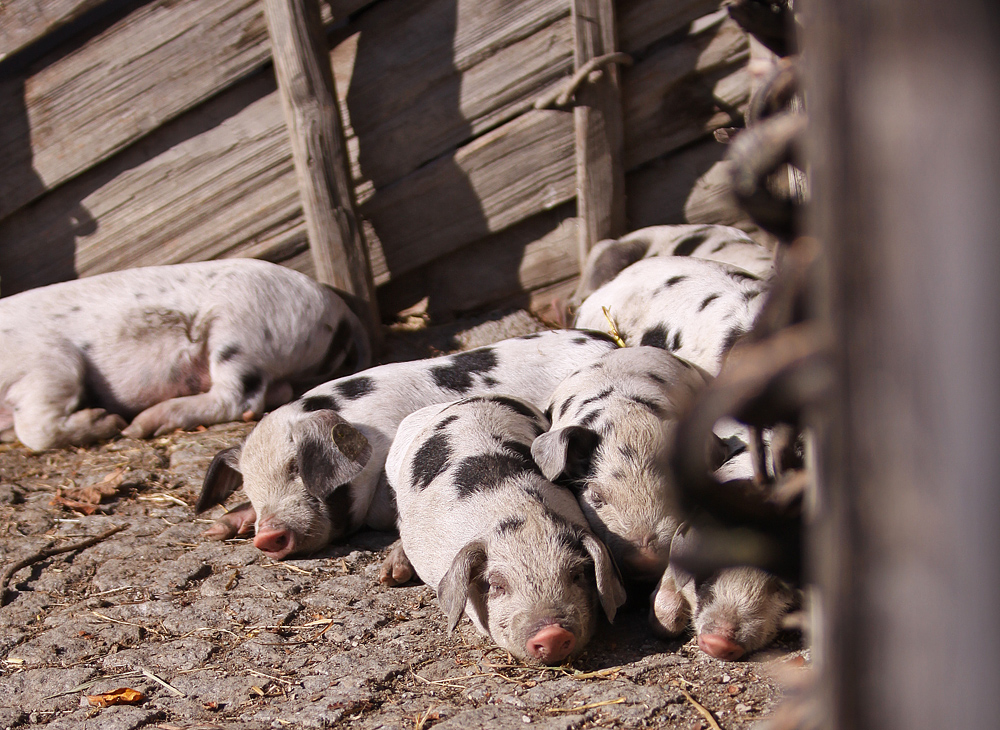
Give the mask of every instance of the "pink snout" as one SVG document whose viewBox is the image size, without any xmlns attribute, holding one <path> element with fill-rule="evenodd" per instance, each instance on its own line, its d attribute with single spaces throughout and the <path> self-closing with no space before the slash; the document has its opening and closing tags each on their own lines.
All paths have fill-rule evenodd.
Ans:
<svg viewBox="0 0 1000 730">
<path fill-rule="evenodd" d="M 296 534 L 287 528 L 259 527 L 254 540 L 254 546 L 273 559 L 280 560 L 294 552 L 296 545 Z"/>
<path fill-rule="evenodd" d="M 701 634 L 698 638 L 698 645 L 703 651 L 711 656 L 722 660 L 731 661 L 739 659 L 744 653 L 743 647 L 724 636 L 713 634 Z"/>
<path fill-rule="evenodd" d="M 549 624 L 540 630 L 528 640 L 526 647 L 529 655 L 546 664 L 556 664 L 567 658 L 572 652 L 575 646 L 576 638 L 574 634 L 558 624 Z"/>
</svg>

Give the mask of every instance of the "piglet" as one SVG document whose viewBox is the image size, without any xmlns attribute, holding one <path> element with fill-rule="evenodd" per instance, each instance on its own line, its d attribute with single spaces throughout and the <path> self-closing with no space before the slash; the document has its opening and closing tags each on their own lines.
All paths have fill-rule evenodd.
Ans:
<svg viewBox="0 0 1000 730">
<path fill-rule="evenodd" d="M 773 575 L 759 568 L 747 566 L 724 568 L 705 580 L 698 580 L 678 567 L 676 559 L 686 551 L 695 549 L 691 543 L 697 540 L 697 529 L 684 525 L 677 531 L 671 545 L 671 562 L 652 594 L 649 620 L 655 632 L 666 637 L 676 636 L 693 624 L 699 647 L 709 655 L 724 660 L 736 660 L 767 645 L 776 637 L 785 614 L 797 601 L 797 591 Z"/>
<path fill-rule="evenodd" d="M 477 628 L 517 658 L 528 663 L 558 664 L 578 654 L 595 632 L 599 604 L 610 621 L 625 598 L 624 589 L 605 546 L 591 533 L 572 493 L 545 480 L 531 458 L 530 445 L 549 426 L 547 419 L 529 403 L 509 396 L 486 395 L 421 409 L 403 421 L 388 457 L 386 471 L 397 501 L 402 551 L 394 551 L 382 575 L 398 573 L 399 561 L 405 558 L 422 580 L 436 589 L 451 632 L 465 612 Z"/>
<path fill-rule="evenodd" d="M 559 330 L 527 335 L 461 353 L 425 360 L 388 364 L 316 387 L 298 400 L 266 415 L 242 445 L 221 451 L 210 464 L 197 507 L 199 512 L 222 502 L 241 485 L 251 501 L 222 516 L 207 534 L 220 539 L 252 530 L 256 519 L 255 545 L 274 559 L 316 550 L 361 528 L 392 529 L 396 513 L 382 467 L 402 418 L 425 406 L 479 393 L 512 393 L 536 405 L 543 405 L 557 385 L 576 368 L 617 347 L 609 337 L 598 332 Z"/>
<path fill-rule="evenodd" d="M 687 257 L 670 256 L 643 259 L 629 266 L 587 298 L 579 308 L 575 321 L 576 327 L 609 329 L 609 318 L 626 345 L 647 345 L 662 348 L 703 368 L 713 375 L 718 374 L 724 357 L 739 337 L 750 331 L 766 298 L 767 282 L 744 270 L 727 264 Z"/>
<path fill-rule="evenodd" d="M 773 253 L 757 243 L 745 232 L 729 226 L 684 224 L 653 226 L 637 230 L 618 239 L 601 240 L 589 252 L 583 267 L 579 284 L 569 303 L 576 308 L 592 293 L 615 277 L 627 267 L 644 258 L 676 256 L 710 260 L 735 266 L 767 281 L 774 272 Z"/>
<path fill-rule="evenodd" d="M 338 294 L 293 270 L 258 260 L 232 259 L 124 270 L 38 288 L 0 300 L 0 431 L 12 427 L 18 438 L 32 450 L 85 444 L 119 435 L 142 438 L 175 430 L 256 416 L 291 399 L 295 389 L 303 390 L 330 378 L 368 366 L 371 356 L 368 333 Z"/>
<path fill-rule="evenodd" d="M 655 582 L 667 566 L 671 538 L 682 519 L 667 460 L 671 428 L 694 395 L 704 388 L 709 378 L 702 370 L 659 348 L 639 346 L 613 350 L 575 372 L 555 389 L 548 405 L 553 428 L 532 443 L 532 455 L 546 477 L 573 489 L 593 530 L 607 544 L 626 577 Z"/>
</svg>

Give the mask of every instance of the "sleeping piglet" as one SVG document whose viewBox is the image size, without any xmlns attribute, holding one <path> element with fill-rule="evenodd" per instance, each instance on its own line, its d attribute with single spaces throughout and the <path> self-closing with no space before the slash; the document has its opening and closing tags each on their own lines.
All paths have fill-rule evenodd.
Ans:
<svg viewBox="0 0 1000 730">
<path fill-rule="evenodd" d="M 412 566 L 418 576 L 437 590 L 439 601 L 448 618 L 449 632 L 466 612 L 477 628 L 514 656 L 529 663 L 558 664 L 580 652 L 595 630 L 599 605 L 610 621 L 626 596 L 608 551 L 590 530 L 571 491 L 548 482 L 531 459 L 530 443 L 549 426 L 545 417 L 527 402 L 504 395 L 485 395 L 421 409 L 403 421 L 386 462 L 386 473 L 397 500 L 401 549 L 393 549 L 381 574 L 405 579 L 399 568 Z"/>
<path fill-rule="evenodd" d="M 744 270 L 727 264 L 687 257 L 668 256 L 643 259 L 624 269 L 613 279 L 595 291 L 580 306 L 574 323 L 577 327 L 607 329 L 609 316 L 626 345 L 646 345 L 662 348 L 699 366 L 714 375 L 718 374 L 723 358 L 740 336 L 750 331 L 766 298 L 767 282 Z"/>
<path fill-rule="evenodd" d="M 251 529 L 256 519 L 255 545 L 274 559 L 314 551 L 366 525 L 375 529 L 392 529 L 396 511 L 382 470 L 393 438 L 402 419 L 422 407 L 480 393 L 511 393 L 540 406 L 571 371 L 616 347 L 612 339 L 598 332 L 555 330 L 510 339 L 488 346 L 438 358 L 389 364 L 318 386 L 296 401 L 265 415 L 242 446 L 221 451 L 210 464 L 197 507 L 198 512 L 220 503 L 242 485 L 250 501 L 222 516 L 207 534 L 222 539 Z"/>
<path fill-rule="evenodd" d="M 532 443 L 532 454 L 546 478 L 574 489 L 592 529 L 607 544 L 626 577 L 653 582 L 661 576 L 667 565 L 671 538 L 682 520 L 667 461 L 670 430 L 686 405 L 710 378 L 700 369 L 659 348 L 639 346 L 614 350 L 571 374 L 553 393 L 548 405 L 553 428 Z"/>
<path fill-rule="evenodd" d="M 676 566 L 675 559 L 685 551 L 695 549 L 692 544 L 697 538 L 697 529 L 686 525 L 677 530 L 671 546 L 671 562 L 651 596 L 650 622 L 656 633 L 670 637 L 680 634 L 693 624 L 699 647 L 709 655 L 724 660 L 735 660 L 768 644 L 776 637 L 785 614 L 797 600 L 796 591 L 777 577 L 757 567 L 741 566 L 722 569 L 706 580 L 700 581 Z"/>
<path fill-rule="evenodd" d="M 291 399 L 295 389 L 301 391 L 325 380 L 369 366 L 371 355 L 368 332 L 335 291 L 285 267 L 250 259 L 230 259 L 124 270 L 33 289 L 0 300 L 0 432 L 13 428 L 20 441 L 33 450 L 83 444 L 124 434 L 136 438 L 258 415 Z"/>
<path fill-rule="evenodd" d="M 729 226 L 715 225 L 682 224 L 653 226 L 636 230 L 616 240 L 610 239 L 598 242 L 588 254 L 583 266 L 579 284 L 571 299 L 571 305 L 577 307 L 592 293 L 611 280 L 627 267 L 644 258 L 677 256 L 709 260 L 731 265 L 749 272 L 762 279 L 769 279 L 774 271 L 774 257 L 771 251 L 757 243 L 743 231 Z"/>
</svg>

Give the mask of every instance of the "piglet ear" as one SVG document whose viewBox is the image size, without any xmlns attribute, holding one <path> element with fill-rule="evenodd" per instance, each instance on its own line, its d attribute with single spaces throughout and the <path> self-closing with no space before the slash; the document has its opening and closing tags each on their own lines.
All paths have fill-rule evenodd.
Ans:
<svg viewBox="0 0 1000 730">
<path fill-rule="evenodd" d="M 196 513 L 200 513 L 218 504 L 222 504 L 234 492 L 242 486 L 243 477 L 239 469 L 240 446 L 225 449 L 216 454 L 208 467 L 199 498 L 195 508 Z"/>
<path fill-rule="evenodd" d="M 351 461 L 363 468 L 368 462 L 372 454 L 372 449 L 366 437 L 358 430 L 346 422 L 335 424 L 331 430 L 331 437 L 338 450 Z"/>
<path fill-rule="evenodd" d="M 451 633 L 461 618 L 468 600 L 471 586 L 486 561 L 486 547 L 482 541 L 476 540 L 465 545 L 454 558 L 452 564 L 440 581 L 437 590 L 439 602 L 448 617 L 448 632 Z"/>
<path fill-rule="evenodd" d="M 293 435 L 297 450 L 298 466 L 306 491 L 324 501 L 340 486 L 356 476 L 364 469 L 372 455 L 372 449 L 366 437 L 334 411 L 315 411 Z"/>
<path fill-rule="evenodd" d="M 567 426 L 540 435 L 533 441 L 531 449 L 532 457 L 541 470 L 543 475 L 550 481 L 580 479 L 589 473 L 594 452 L 600 443 L 601 438 L 596 432 L 581 426 Z"/>
<path fill-rule="evenodd" d="M 602 607 L 609 621 L 613 622 L 618 607 L 624 604 L 626 599 L 626 592 L 618 569 L 604 544 L 596 536 L 588 532 L 583 535 L 583 545 L 594 562 L 597 587 Z"/>
<path fill-rule="evenodd" d="M 694 580 L 694 576 L 680 567 L 680 563 L 694 551 L 695 532 L 688 523 L 682 523 L 672 537 L 670 548 L 670 564 L 666 572 L 670 574 L 677 589 L 681 589 L 690 582 Z"/>
</svg>

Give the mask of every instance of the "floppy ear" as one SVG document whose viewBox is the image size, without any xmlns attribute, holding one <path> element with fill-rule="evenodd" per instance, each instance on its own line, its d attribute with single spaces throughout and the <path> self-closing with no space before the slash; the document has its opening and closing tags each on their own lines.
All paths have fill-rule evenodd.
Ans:
<svg viewBox="0 0 1000 730">
<path fill-rule="evenodd" d="M 484 541 L 476 540 L 465 545 L 455 557 L 447 572 L 441 579 L 437 588 L 439 602 L 448 617 L 448 632 L 452 632 L 462 616 L 469 596 L 470 587 L 486 560 L 486 547 Z"/>
<path fill-rule="evenodd" d="M 532 457 L 547 480 L 552 481 L 563 478 L 572 480 L 582 478 L 589 473 L 594 452 L 600 443 L 601 436 L 590 429 L 580 426 L 567 426 L 541 434 L 533 442 L 531 448 Z"/>
<path fill-rule="evenodd" d="M 200 495 L 195 508 L 196 513 L 200 513 L 216 505 L 221 504 L 234 492 L 242 486 L 243 478 L 239 468 L 240 445 L 219 451 L 211 462 L 207 470 Z"/>
<path fill-rule="evenodd" d="M 689 583 L 694 580 L 694 576 L 681 568 L 679 564 L 694 548 L 695 533 L 688 523 L 683 523 L 677 529 L 672 537 L 669 554 L 670 562 L 667 572 L 671 574 L 675 586 L 679 590 Z"/>
<path fill-rule="evenodd" d="M 366 437 L 334 411 L 316 411 L 295 437 L 299 470 L 306 490 L 312 495 L 323 500 L 330 496 L 337 487 L 347 482 L 361 472 L 371 458 L 372 449 Z"/>
<path fill-rule="evenodd" d="M 624 604 L 627 597 L 619 571 L 605 545 L 592 533 L 586 532 L 583 537 L 583 544 L 594 563 L 597 587 L 602 607 L 609 621 L 613 622 L 618 607 Z"/>
</svg>

